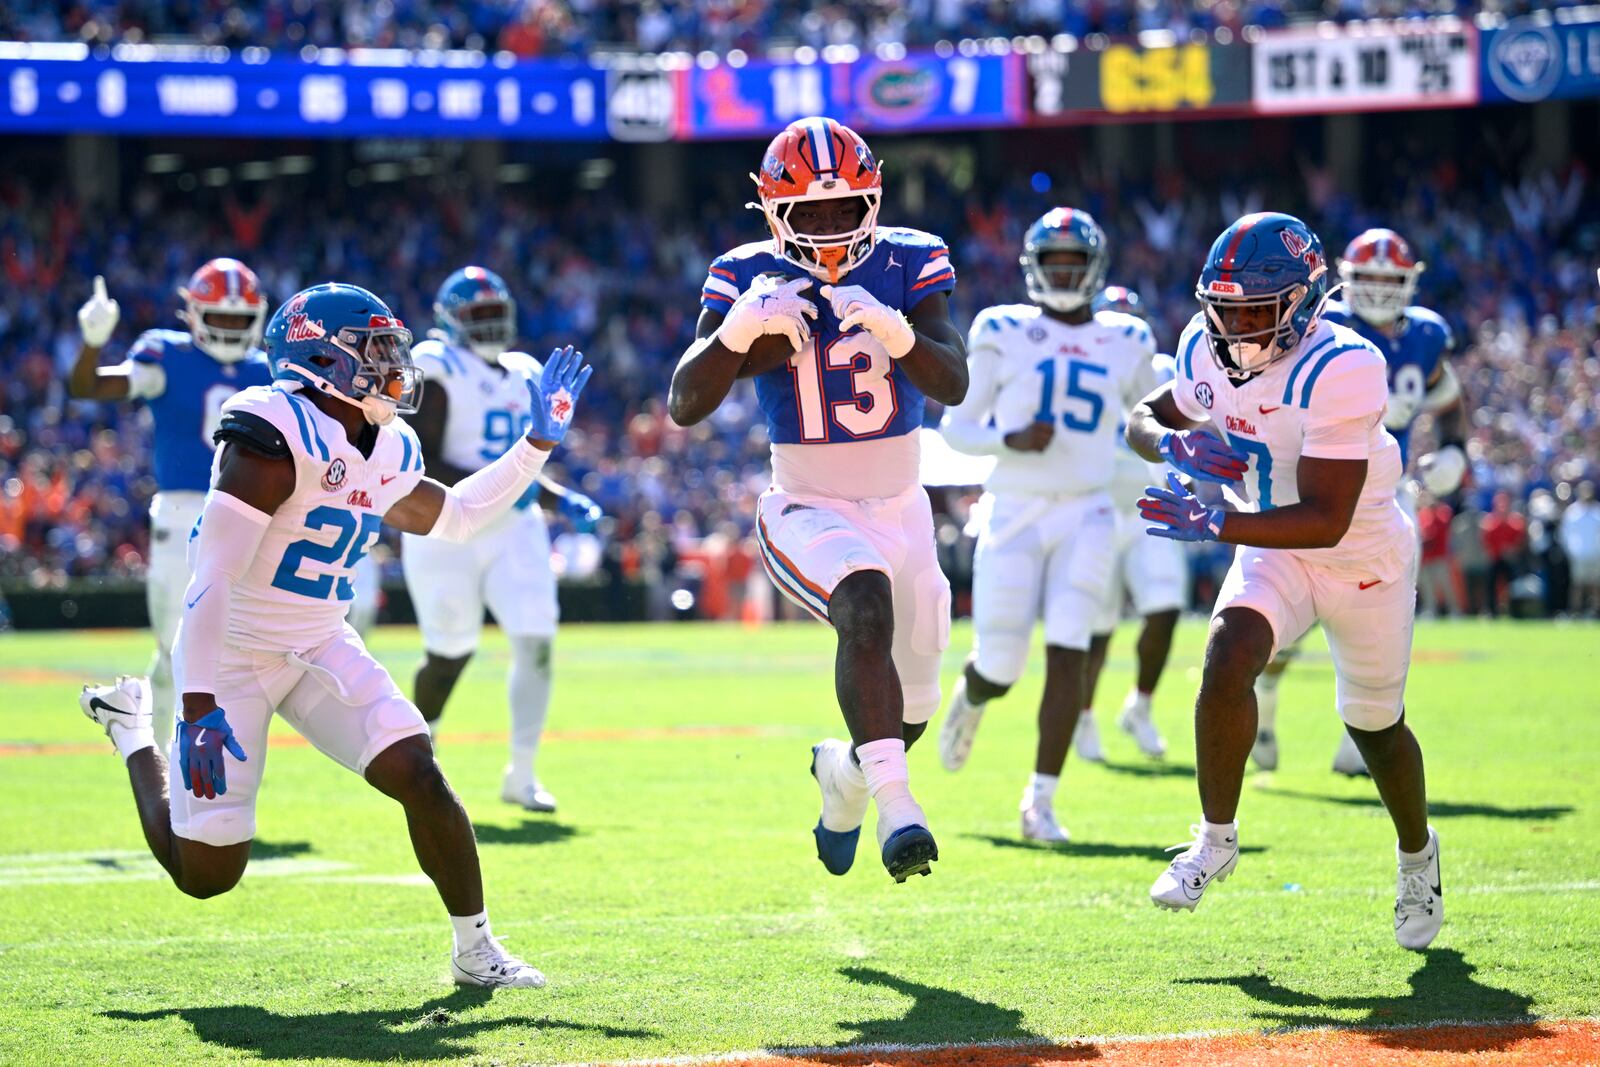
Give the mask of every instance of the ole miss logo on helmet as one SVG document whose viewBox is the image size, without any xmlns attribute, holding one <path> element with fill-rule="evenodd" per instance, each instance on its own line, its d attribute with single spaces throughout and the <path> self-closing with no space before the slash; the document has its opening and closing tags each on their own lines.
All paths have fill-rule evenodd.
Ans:
<svg viewBox="0 0 1600 1067">
<path fill-rule="evenodd" d="M 291 315 L 285 337 L 288 342 L 296 342 L 318 340 L 325 336 L 326 332 L 320 320 L 311 320 L 303 312 Z"/>
<path fill-rule="evenodd" d="M 1322 257 L 1305 238 L 1289 229 L 1280 230 L 1279 236 L 1289 253 L 1304 262 L 1314 275 L 1323 266 Z"/>
</svg>

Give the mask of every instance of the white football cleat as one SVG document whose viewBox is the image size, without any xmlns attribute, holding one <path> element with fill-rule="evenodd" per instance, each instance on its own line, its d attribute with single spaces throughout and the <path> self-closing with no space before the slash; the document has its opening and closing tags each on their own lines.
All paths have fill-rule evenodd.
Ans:
<svg viewBox="0 0 1600 1067">
<path fill-rule="evenodd" d="M 1407 949 L 1420 950 L 1429 946 L 1440 930 L 1444 912 L 1438 835 L 1430 825 L 1425 860 L 1412 865 L 1400 864 L 1398 871 L 1394 924 L 1396 939 L 1399 945 Z"/>
<path fill-rule="evenodd" d="M 1369 773 L 1362 754 L 1349 733 L 1346 731 L 1341 733 L 1341 741 L 1332 763 L 1332 770 L 1336 773 L 1352 777 L 1367 776 Z"/>
<path fill-rule="evenodd" d="M 964 672 L 955 683 L 939 738 L 939 753 L 942 766 L 948 771 L 956 771 L 962 768 L 969 757 L 986 704 L 972 704 L 967 697 L 967 685 Z"/>
<path fill-rule="evenodd" d="M 1218 841 L 1210 840 L 1200 825 L 1190 826 L 1195 839 L 1189 844 L 1173 846 L 1166 851 L 1185 849 L 1156 880 L 1150 891 L 1151 899 L 1157 906 L 1174 910 L 1194 910 L 1209 883 L 1225 881 L 1235 870 L 1239 853 L 1237 833 Z"/>
<path fill-rule="evenodd" d="M 1067 830 L 1059 825 L 1052 806 L 1047 805 L 1036 805 L 1028 807 L 1024 807 L 1021 812 L 1021 827 L 1022 835 L 1025 839 L 1053 844 L 1064 844 L 1070 842 L 1070 836 Z"/>
<path fill-rule="evenodd" d="M 1142 754 L 1151 759 L 1164 759 L 1167 751 L 1167 744 L 1152 720 L 1150 697 L 1134 689 L 1127 697 L 1117 720 L 1119 728 L 1133 738 Z"/>
<path fill-rule="evenodd" d="M 517 805 L 531 812 L 546 813 L 554 813 L 557 809 L 557 799 L 535 779 L 520 778 L 507 773 L 503 783 L 501 796 L 503 801 Z"/>
<path fill-rule="evenodd" d="M 813 831 L 819 858 L 829 872 L 836 875 L 846 874 L 853 863 L 870 796 L 863 774 L 852 756 L 850 742 L 830 737 L 813 746 L 810 771 L 820 789 L 822 805 L 819 819 Z"/>
<path fill-rule="evenodd" d="M 1095 717 L 1091 709 L 1080 712 L 1073 734 L 1072 747 L 1083 761 L 1099 763 L 1106 761 Z"/>
<path fill-rule="evenodd" d="M 124 675 L 118 677 L 114 684 L 101 686 L 84 686 L 79 697 L 80 708 L 87 717 L 101 727 L 114 742 L 113 730 L 129 730 L 150 735 L 150 744 L 154 744 L 150 689 L 146 678 Z"/>
<path fill-rule="evenodd" d="M 542 988 L 546 983 L 546 978 L 540 971 L 510 953 L 491 935 L 486 935 L 469 949 L 454 953 L 451 962 L 452 976 L 457 984 L 487 987 Z"/>
<path fill-rule="evenodd" d="M 1270 730 L 1259 730 L 1250 753 L 1250 758 L 1261 771 L 1276 771 L 1278 764 L 1278 747 L 1275 733 Z"/>
</svg>

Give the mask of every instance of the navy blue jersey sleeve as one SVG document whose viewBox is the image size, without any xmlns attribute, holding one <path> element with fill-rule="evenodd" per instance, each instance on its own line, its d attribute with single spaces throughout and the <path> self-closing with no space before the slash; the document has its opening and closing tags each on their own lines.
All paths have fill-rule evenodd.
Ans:
<svg viewBox="0 0 1600 1067">
<path fill-rule="evenodd" d="M 166 331 L 156 330 L 147 330 L 138 337 L 127 353 L 127 358 L 131 361 L 156 365 L 164 365 L 167 345 Z"/>
</svg>

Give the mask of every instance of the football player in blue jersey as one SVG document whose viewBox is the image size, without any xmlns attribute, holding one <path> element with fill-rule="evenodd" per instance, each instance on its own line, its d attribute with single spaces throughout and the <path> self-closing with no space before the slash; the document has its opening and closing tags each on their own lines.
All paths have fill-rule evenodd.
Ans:
<svg viewBox="0 0 1600 1067">
<path fill-rule="evenodd" d="M 877 803 L 879 855 L 895 881 L 927 872 L 938 851 L 925 816 L 909 790 L 906 754 L 940 704 L 939 661 L 948 641 L 950 591 L 937 560 L 930 503 L 919 479 L 919 434 L 925 398 L 952 405 L 964 399 L 968 379 L 962 335 L 950 320 L 947 296 L 956 281 L 945 242 L 926 232 L 877 225 L 883 183 L 878 162 L 858 134 L 830 118 L 796 120 L 770 143 L 755 181 L 771 237 L 737 247 L 712 262 L 703 289 L 697 336 L 675 370 L 669 396 L 669 413 L 680 426 L 698 423 L 717 410 L 738 377 L 752 376 L 772 444 L 773 484 L 757 504 L 757 537 L 764 563 L 777 588 L 837 633 L 836 692 L 851 738 L 814 745 L 811 770 L 822 793 L 822 813 L 814 831 L 819 860 L 836 876 L 850 869 L 869 800 Z"/>
<path fill-rule="evenodd" d="M 259 345 L 268 309 L 255 274 L 237 259 L 218 258 L 203 264 L 177 293 L 184 305 L 177 315 L 187 330 L 150 329 L 139 336 L 121 363 L 101 367 L 98 359 L 120 318 L 119 304 L 108 295 L 103 277 L 95 277 L 93 296 L 77 312 L 83 342 L 67 382 L 72 397 L 103 401 L 129 399 L 145 402 L 153 417 L 153 451 L 157 491 L 150 505 L 151 530 L 146 579 L 147 605 L 157 648 L 150 672 L 157 738 L 164 742 L 171 733 L 176 707 L 171 658 L 174 638 L 183 609 L 182 598 L 191 574 L 184 554 L 189 532 L 200 513 L 213 459 L 212 434 L 218 426 L 223 403 L 243 388 L 269 383 L 271 375 Z"/>
<path fill-rule="evenodd" d="M 1422 481 L 1435 496 L 1445 496 L 1458 490 L 1467 468 L 1465 450 L 1465 410 L 1459 382 L 1447 359 L 1455 344 L 1447 322 L 1433 310 L 1411 304 L 1424 264 L 1418 261 L 1406 241 L 1393 230 L 1380 228 L 1364 231 L 1349 243 L 1338 265 L 1345 300 L 1329 302 L 1323 314 L 1327 320 L 1351 327 L 1378 348 L 1386 359 L 1389 396 L 1384 425 L 1400 444 L 1402 462 L 1409 462 L 1409 431 L 1422 412 L 1432 413 L 1438 449 L 1417 459 L 1417 468 Z M 1271 770 L 1277 767 L 1278 750 L 1275 726 L 1278 681 L 1298 650 L 1298 644 L 1283 649 L 1258 679 L 1259 733 L 1251 756 L 1260 769 Z M 1352 737 L 1344 732 L 1332 764 L 1334 772 L 1351 776 L 1366 775 L 1367 767 Z M 1415 519 L 1414 488 L 1403 481 L 1398 495 L 1403 509 Z"/>
</svg>

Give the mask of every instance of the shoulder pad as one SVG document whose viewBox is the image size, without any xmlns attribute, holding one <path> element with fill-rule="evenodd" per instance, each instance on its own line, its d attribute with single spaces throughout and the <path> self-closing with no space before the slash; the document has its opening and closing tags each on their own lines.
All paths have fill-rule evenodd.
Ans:
<svg viewBox="0 0 1600 1067">
<path fill-rule="evenodd" d="M 715 258 L 714 264 L 719 265 L 751 259 L 763 255 L 773 255 L 773 242 L 769 239 L 759 241 L 747 242 L 730 250 Z"/>
<path fill-rule="evenodd" d="M 1038 317 L 1038 309 L 1030 305 L 1016 304 L 990 306 L 984 309 L 974 318 L 971 333 L 976 336 L 1011 329 L 1020 328 L 1028 321 Z"/>
<path fill-rule="evenodd" d="M 291 457 L 291 451 L 284 434 L 270 421 L 258 414 L 245 410 L 235 410 L 223 415 L 220 425 L 213 435 L 213 442 L 219 446 L 226 442 L 235 442 L 265 457 L 275 459 Z"/>
<path fill-rule="evenodd" d="M 947 247 L 944 240 L 928 232 L 908 227 L 879 227 L 877 237 L 879 241 L 903 247 L 929 249 L 943 249 Z"/>
</svg>

